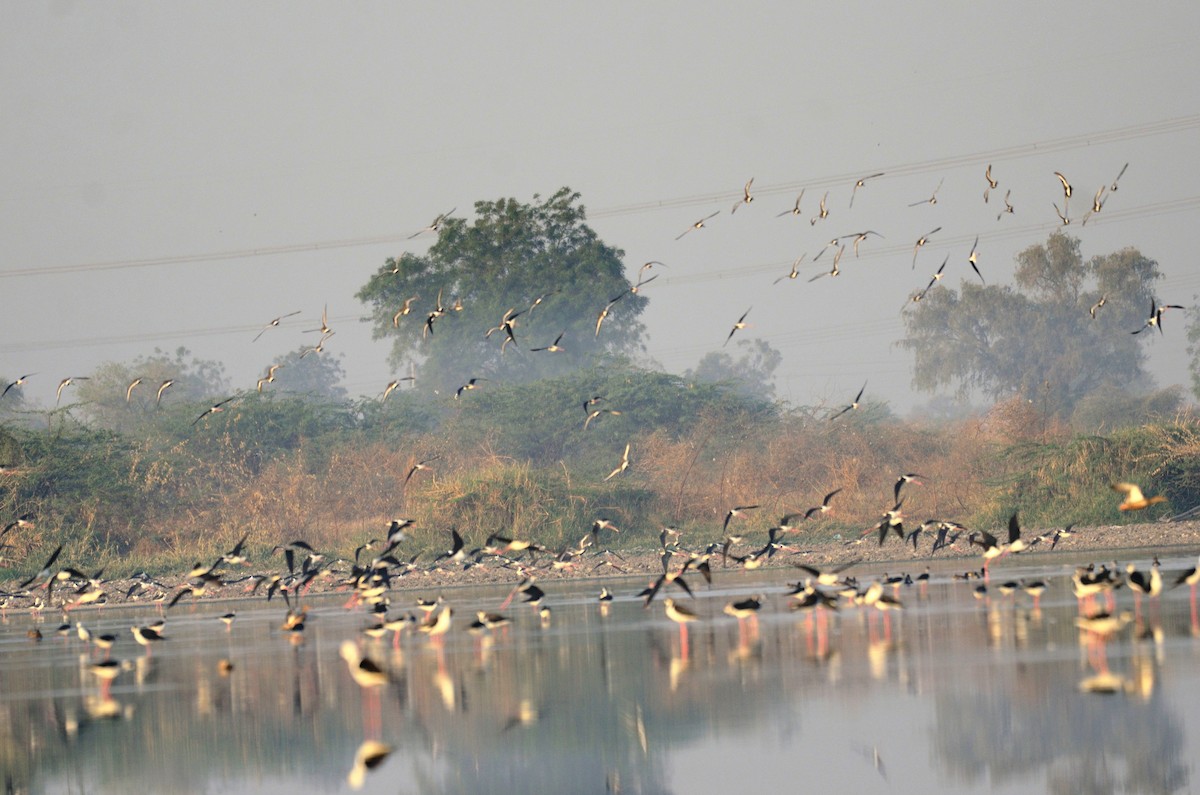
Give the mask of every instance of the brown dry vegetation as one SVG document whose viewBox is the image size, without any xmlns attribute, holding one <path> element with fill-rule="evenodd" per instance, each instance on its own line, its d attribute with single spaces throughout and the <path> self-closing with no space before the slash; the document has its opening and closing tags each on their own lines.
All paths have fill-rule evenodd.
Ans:
<svg viewBox="0 0 1200 795">
<path fill-rule="evenodd" d="M 234 416 L 225 425 L 190 433 L 168 429 L 134 440 L 86 428 L 60 429 L 57 435 L 13 431 L 3 441 L 20 454 L 0 485 L 0 520 L 33 512 L 38 527 L 9 534 L 3 562 L 22 573 L 53 544 L 65 542 L 71 565 L 164 571 L 214 557 L 248 533 L 250 554 L 261 561 L 273 546 L 297 539 L 346 557 L 357 545 L 382 535 L 390 518 L 415 518 L 408 554 L 444 550 L 453 526 L 475 547 L 493 533 L 528 539 L 553 549 L 576 544 L 598 517 L 611 520 L 623 531 L 610 545 L 627 550 L 655 548 L 661 526 L 679 526 L 696 542 L 720 541 L 722 517 L 734 505 L 760 505 L 730 531 L 764 535 L 780 516 L 817 505 L 826 493 L 840 487 L 831 513 L 806 527 L 804 537 L 814 542 L 856 537 L 892 507 L 894 482 L 901 473 L 920 473 L 922 484 L 905 486 L 903 511 L 909 527 L 934 517 L 994 531 L 1016 510 L 1027 527 L 1137 522 L 1183 511 L 1200 502 L 1200 421 L 1187 411 L 1166 422 L 1084 436 L 1046 418 L 1029 401 L 1007 400 L 983 416 L 940 425 L 898 421 L 881 411 L 858 411 L 831 422 L 813 410 L 789 412 L 737 401 L 715 389 L 687 414 L 641 428 L 625 414 L 581 433 L 582 417 L 572 412 L 566 421 L 545 415 L 529 397 L 493 388 L 494 400 L 506 411 L 527 413 L 486 421 L 477 403 L 442 422 L 350 422 L 340 415 L 309 433 L 295 433 L 276 415 L 286 407 L 268 401 L 242 410 L 263 412 L 267 419 Z M 1172 500 L 1142 515 L 1120 515 L 1109 484 L 1130 479 Z M 272 447 L 245 429 L 281 427 L 289 433 Z M 603 478 L 619 460 L 625 442 L 631 443 L 631 469 L 607 481 Z M 657 399 L 669 404 L 695 398 L 690 385 L 672 387 Z M 418 459 L 431 462 L 405 483 L 405 476 Z M 519 449 L 524 438 L 536 440 L 532 451 Z M 595 394 L 592 386 L 580 386 L 573 394 Z"/>
</svg>

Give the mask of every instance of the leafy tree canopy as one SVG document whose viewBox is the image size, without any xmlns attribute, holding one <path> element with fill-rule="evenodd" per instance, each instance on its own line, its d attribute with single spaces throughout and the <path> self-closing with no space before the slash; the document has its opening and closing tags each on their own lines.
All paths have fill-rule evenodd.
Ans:
<svg viewBox="0 0 1200 795">
<path fill-rule="evenodd" d="M 336 402 L 344 401 L 347 397 L 347 390 L 340 384 L 345 374 L 340 361 L 340 355 L 336 356 L 324 352 L 318 353 L 312 348 L 301 348 L 288 354 L 265 371 L 257 391 L 277 393 Z"/>
<path fill-rule="evenodd" d="M 168 407 L 186 403 L 195 403 L 226 393 L 229 389 L 223 365 L 215 361 L 196 359 L 186 347 L 179 347 L 171 354 L 156 348 L 152 355 L 139 357 L 130 363 L 106 362 L 98 366 L 88 379 L 78 381 L 76 397 L 84 406 L 87 417 L 100 427 L 123 432 L 135 432 L 144 425 L 146 418 Z"/>
<path fill-rule="evenodd" d="M 698 363 L 696 368 L 685 373 L 685 379 L 706 383 L 728 383 L 737 393 L 771 400 L 775 395 L 774 372 L 782 361 L 782 354 L 763 339 L 748 339 L 737 342 L 735 346 L 739 354 L 736 359 L 725 349 L 709 352 Z"/>
<path fill-rule="evenodd" d="M 959 292 L 939 285 L 905 315 L 906 337 L 897 343 L 915 354 L 913 385 L 927 393 L 954 384 L 962 397 L 976 390 L 997 401 L 1016 394 L 1033 401 L 1050 414 L 1066 417 L 1081 398 L 1103 387 L 1118 385 L 1143 393 L 1153 388 L 1152 380 L 1144 370 L 1143 343 L 1157 336 L 1152 328 L 1134 336 L 1149 315 L 1155 281 L 1161 277 L 1156 263 L 1131 247 L 1083 262 L 1078 241 L 1056 230 L 1046 243 L 1032 246 L 1018 255 L 1014 287 L 963 282 Z"/>
<path fill-rule="evenodd" d="M 410 364 L 416 365 L 418 387 L 431 391 L 455 390 L 472 378 L 524 381 L 557 375 L 594 363 L 605 356 L 640 351 L 644 327 L 638 319 L 647 300 L 625 277 L 621 251 L 604 244 L 587 224 L 578 194 L 564 188 L 547 199 L 524 204 L 512 199 L 476 202 L 474 223 L 451 217 L 440 222 L 437 240 L 424 255 L 408 253 L 386 261 L 357 295 L 372 308 L 375 338 L 392 338 L 391 364 L 406 375 Z M 597 320 L 606 306 L 609 310 L 601 325 Z M 554 346 L 563 350 L 531 351 Z"/>
</svg>

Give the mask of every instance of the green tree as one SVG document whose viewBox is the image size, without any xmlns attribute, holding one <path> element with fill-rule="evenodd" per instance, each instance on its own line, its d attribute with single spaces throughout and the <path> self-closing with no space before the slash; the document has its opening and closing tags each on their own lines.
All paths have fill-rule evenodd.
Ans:
<svg viewBox="0 0 1200 795">
<path fill-rule="evenodd" d="M 938 285 L 905 317 L 906 337 L 897 343 L 915 354 L 913 386 L 928 393 L 955 384 L 961 397 L 977 391 L 997 401 L 1015 395 L 1034 400 L 1050 414 L 1067 417 L 1080 399 L 1102 388 L 1118 388 L 1142 395 L 1154 386 L 1145 370 L 1143 344 L 1156 336 L 1151 329 L 1137 335 L 1129 333 L 1141 327 L 1150 311 L 1153 284 L 1160 276 L 1157 264 L 1132 248 L 1082 261 L 1078 240 L 1055 231 L 1045 244 L 1033 245 L 1017 256 L 1016 287 L 962 283 L 960 292 Z"/>
<path fill-rule="evenodd" d="M 196 359 L 187 347 L 179 347 L 171 354 L 156 348 L 152 355 L 139 357 L 130 363 L 104 362 L 87 379 L 78 381 L 77 399 L 84 406 L 84 414 L 90 421 L 103 428 L 128 433 L 143 427 L 147 419 L 161 414 L 164 409 L 184 403 L 194 403 L 225 394 L 230 388 L 224 373 L 224 366 L 216 361 Z"/>
<path fill-rule="evenodd" d="M 335 356 L 325 352 L 317 353 L 311 348 L 301 348 L 288 354 L 264 373 L 260 391 L 298 396 L 316 400 L 340 402 L 347 398 L 347 393 L 341 382 L 345 374 L 340 361 L 341 355 Z M 274 379 L 267 383 L 267 377 Z"/>
<path fill-rule="evenodd" d="M 1193 393 L 1200 399 L 1200 305 L 1196 305 L 1186 311 L 1189 322 L 1187 330 L 1188 347 L 1187 351 L 1191 358 L 1189 370 L 1191 375 Z M 1193 302 L 1197 298 L 1193 296 Z"/>
<path fill-rule="evenodd" d="M 774 400 L 775 393 L 774 372 L 782 361 L 782 354 L 763 339 L 748 339 L 737 342 L 735 346 L 739 354 L 736 359 L 725 349 L 710 351 L 700 360 L 695 368 L 686 372 L 685 379 L 706 383 L 727 383 L 739 394 Z"/>
<path fill-rule="evenodd" d="M 644 327 L 638 319 L 647 301 L 624 276 L 623 253 L 603 243 L 585 222 L 585 212 L 578 195 L 565 188 L 547 199 L 524 204 L 512 199 L 476 202 L 474 224 L 458 218 L 444 219 L 436 241 L 425 255 L 406 254 L 386 261 L 357 295 L 372 308 L 375 338 L 393 339 L 391 361 L 397 371 L 408 372 L 408 364 L 416 364 L 418 388 L 446 393 L 474 378 L 526 381 L 560 374 L 595 363 L 598 358 L 640 350 Z M 555 345 L 562 351 L 530 351 Z M 609 311 L 600 326 L 597 319 L 607 306 Z"/>
</svg>

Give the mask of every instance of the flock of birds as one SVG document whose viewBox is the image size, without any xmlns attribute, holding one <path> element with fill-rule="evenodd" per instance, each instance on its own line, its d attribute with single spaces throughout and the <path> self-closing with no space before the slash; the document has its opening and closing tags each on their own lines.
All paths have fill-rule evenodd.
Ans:
<svg viewBox="0 0 1200 795">
<path fill-rule="evenodd" d="M 426 636 L 438 649 L 457 624 L 453 605 L 443 596 L 417 599 L 413 610 L 395 610 L 400 588 L 423 575 L 441 574 L 441 583 L 454 584 L 458 574 L 479 567 L 503 571 L 516 582 L 493 610 L 478 610 L 464 629 L 490 638 L 513 622 L 513 614 L 504 612 L 516 601 L 533 609 L 542 628 L 554 620 L 542 576 L 587 567 L 628 575 L 623 557 L 602 544 L 621 530 L 610 520 L 600 518 L 577 544 L 557 551 L 494 533 L 479 547 L 470 550 L 461 534 L 451 529 L 448 548 L 423 563 L 403 552 L 415 523 L 409 519 L 392 519 L 384 536 L 357 547 L 352 560 L 335 559 L 299 539 L 271 549 L 270 558 L 282 557 L 284 568 L 272 573 L 242 574 L 251 564 L 244 536 L 211 564 L 197 564 L 174 587 L 140 573 L 116 600 L 156 604 L 162 615 L 182 602 L 240 587 L 242 597 L 263 593 L 268 603 L 278 595 L 287 607 L 278 630 L 300 644 L 309 618 L 308 595 L 311 588 L 349 592 L 344 609 L 366 612 L 359 640 L 346 639 L 339 648 L 350 678 L 366 693 L 378 693 L 394 683 L 390 671 L 364 651 L 365 644 L 390 636 L 395 649 L 405 635 Z M 737 528 L 760 508 L 756 505 L 733 506 L 725 513 L 718 538 L 693 548 L 684 543 L 685 532 L 668 526 L 659 535 L 661 572 L 628 600 L 638 599 L 647 610 L 660 595 L 665 617 L 678 625 L 681 660 L 689 659 L 688 625 L 704 619 L 684 598 L 695 598 L 702 582 L 711 587 L 718 558 L 722 568 L 755 569 L 771 561 L 799 571 L 803 575 L 783 593 L 790 611 L 816 618 L 820 643 L 827 643 L 826 621 L 830 613 L 856 607 L 882 614 L 890 637 L 890 613 L 904 609 L 899 589 L 914 585 L 924 589 L 931 577 L 928 566 L 921 575 L 879 576 L 862 582 L 848 573 L 859 559 L 822 569 L 794 559 L 804 551 L 785 542 L 805 521 L 817 521 L 832 511 L 839 488 L 805 511 L 788 514 L 768 530 L 764 545 L 750 544 Z M 0 594 L 0 614 L 20 606 L 37 615 L 48 609 L 62 609 L 61 635 L 73 634 L 102 654 L 87 664 L 102 690 L 99 704 L 117 705 L 108 689 L 132 663 L 111 656 L 120 636 L 94 632 L 68 616 L 78 607 L 102 608 L 113 586 L 99 571 L 91 576 L 59 563 L 61 546 L 13 591 Z M 876 539 L 881 546 L 893 535 L 916 548 L 923 532 L 935 535 L 931 554 L 943 549 L 979 549 L 982 569 L 954 575 L 954 579 L 977 580 L 976 598 L 990 598 L 990 566 L 1000 559 L 1048 543 L 1050 550 L 1073 532 L 1070 526 L 1026 538 L 1014 513 L 1004 540 L 986 531 L 970 531 L 954 522 L 931 520 L 906 533 L 901 512 L 905 488 L 923 483 L 917 472 L 897 477 L 892 492 L 894 507 L 848 546 Z M 1184 583 L 1191 588 L 1194 626 L 1200 563 L 1168 580 L 1156 560 L 1149 570 L 1115 566 L 1080 567 L 1072 575 L 1072 590 L 1082 603 L 1076 622 L 1082 636 L 1104 640 L 1123 630 L 1134 619 L 1113 607 L 1113 592 L 1123 587 L 1153 600 Z M 394 748 L 369 736 L 360 747 L 347 781 L 356 789 Z M 740 638 L 772 602 L 760 594 L 728 601 L 721 611 L 737 621 Z M 155 647 L 169 640 L 164 617 L 155 622 L 130 626 L 130 637 L 151 656 Z M 1000 582 L 994 589 L 1002 598 L 1020 590 L 1032 598 L 1034 611 L 1048 586 L 1044 579 Z M 1119 483 L 1112 487 L 1123 494 L 1120 510 L 1141 510 L 1164 501 L 1161 495 L 1146 497 L 1135 484 Z M 1124 686 L 1106 670 L 1089 680 L 1098 689 Z M 601 615 L 606 615 L 616 597 L 606 584 L 596 597 Z M 25 516 L 7 525 L 1 535 L 34 526 L 32 518 Z M 232 611 L 216 616 L 229 632 L 238 616 Z M 230 675 L 234 664 L 223 658 L 219 663 L 220 675 Z M 1107 609 L 1095 607 L 1098 597 L 1110 600 Z M 28 635 L 38 641 L 42 633 L 35 626 Z"/>
</svg>

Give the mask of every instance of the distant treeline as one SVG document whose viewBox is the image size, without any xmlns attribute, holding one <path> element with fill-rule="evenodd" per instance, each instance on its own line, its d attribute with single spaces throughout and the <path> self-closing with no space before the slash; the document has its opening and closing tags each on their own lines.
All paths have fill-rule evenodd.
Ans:
<svg viewBox="0 0 1200 795">
<path fill-rule="evenodd" d="M 824 493 L 841 488 L 832 511 L 803 525 L 800 538 L 858 534 L 892 507 L 893 486 L 900 473 L 919 473 L 922 485 L 906 487 L 903 511 L 907 524 L 935 518 L 995 531 L 1015 509 L 1030 528 L 1074 523 L 1107 524 L 1156 518 L 1200 505 L 1200 421 L 1189 411 L 1143 415 L 1146 423 L 1085 435 L 1040 413 L 1031 401 L 1013 398 L 980 415 L 943 421 L 899 420 L 883 404 L 869 401 L 831 420 L 838 407 L 790 407 L 745 395 L 732 383 L 699 383 L 616 360 L 605 365 L 520 385 L 484 382 L 453 396 L 397 389 L 381 401 L 251 392 L 206 415 L 210 403 L 192 400 L 166 403 L 114 431 L 73 408 L 9 413 L 0 418 L 0 526 L 31 517 L 5 535 L 0 556 L 14 574 L 26 574 L 56 543 L 66 544 L 63 561 L 116 575 L 138 569 L 172 571 L 214 558 L 248 532 L 250 558 L 261 561 L 274 545 L 297 539 L 346 558 L 365 540 L 380 537 L 393 517 L 416 519 L 409 552 L 441 550 L 455 527 L 476 547 L 492 532 L 535 541 L 552 549 L 577 543 L 601 517 L 618 527 L 610 546 L 653 548 L 664 525 L 679 528 L 696 547 L 722 539 L 722 519 L 732 505 L 760 505 L 736 527 L 741 534 L 762 534 L 782 516 L 818 505 Z M 1134 481 L 1170 501 L 1140 516 L 1118 514 L 1111 482 Z M 629 467 L 619 469 L 628 444 Z"/>
</svg>

